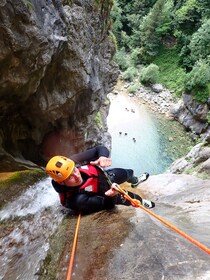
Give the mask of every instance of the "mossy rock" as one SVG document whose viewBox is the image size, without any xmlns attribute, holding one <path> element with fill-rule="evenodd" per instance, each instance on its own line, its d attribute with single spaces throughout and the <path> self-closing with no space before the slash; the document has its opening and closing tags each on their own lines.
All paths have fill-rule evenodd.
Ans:
<svg viewBox="0 0 210 280">
<path fill-rule="evenodd" d="M 22 191 L 26 189 L 31 185 L 43 178 L 46 177 L 46 173 L 43 170 L 39 169 L 36 169 L 32 170 L 28 170 L 13 172 L 8 172 L 0 173 L 0 209 L 7 203 L 12 200 L 16 197 L 20 195 Z"/>
</svg>

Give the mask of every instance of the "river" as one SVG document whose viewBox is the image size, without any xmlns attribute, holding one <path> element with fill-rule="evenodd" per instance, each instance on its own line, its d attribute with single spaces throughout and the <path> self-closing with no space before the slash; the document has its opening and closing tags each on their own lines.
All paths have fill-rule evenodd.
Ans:
<svg viewBox="0 0 210 280">
<path fill-rule="evenodd" d="M 153 112 L 144 104 L 141 101 L 138 97 L 130 96 L 123 92 L 121 92 L 116 95 L 112 94 L 109 96 L 111 103 L 108 119 L 107 118 L 109 131 L 112 137 L 112 154 L 113 166 L 129 168 L 133 168 L 137 175 L 147 171 L 152 175 L 159 174 L 165 172 L 173 161 L 187 154 L 193 144 L 192 139 L 186 133 L 181 125 L 174 121 L 168 120 L 163 116 Z"/>
</svg>

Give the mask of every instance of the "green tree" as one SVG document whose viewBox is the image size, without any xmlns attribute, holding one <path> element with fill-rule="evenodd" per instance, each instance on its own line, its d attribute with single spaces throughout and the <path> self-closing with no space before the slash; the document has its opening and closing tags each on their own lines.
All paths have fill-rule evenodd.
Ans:
<svg viewBox="0 0 210 280">
<path fill-rule="evenodd" d="M 176 11 L 178 9 L 183 5 L 185 5 L 183 4 L 187 1 L 185 0 L 173 0 L 174 1 L 174 5 Z"/>
<path fill-rule="evenodd" d="M 203 24 L 193 35 L 191 41 L 189 45 L 189 48 L 191 52 L 191 58 L 194 63 L 198 60 L 203 59 L 207 59 L 207 58 L 210 54 L 210 19 L 203 23 Z"/>
<path fill-rule="evenodd" d="M 114 56 L 114 60 L 118 65 L 122 71 L 124 71 L 129 67 L 128 56 L 125 51 L 125 48 L 120 48 L 122 49 L 118 50 Z"/>
<path fill-rule="evenodd" d="M 134 48 L 132 52 L 131 50 L 130 57 L 130 61 L 133 66 L 137 66 L 139 63 L 141 54 L 141 50 L 139 48 L 135 48 L 135 50 Z"/>
<path fill-rule="evenodd" d="M 149 13 L 149 14 L 145 16 L 140 27 L 141 43 L 142 53 L 142 57 L 146 62 L 151 60 L 151 57 L 154 57 L 158 52 L 158 48 L 160 45 L 161 38 L 160 37 L 156 31 L 156 30 L 160 25 L 160 23 L 162 19 L 162 13 L 164 8 L 165 2 L 165 0 L 157 0 L 153 7 Z"/>
<path fill-rule="evenodd" d="M 191 72 L 190 72 L 186 75 L 185 86 L 185 90 L 192 93 L 195 100 L 199 102 L 205 103 L 210 95 L 209 91 L 210 87 L 209 88 L 210 78 L 210 66 L 207 62 L 203 60 L 198 60 L 195 64 Z"/>
<path fill-rule="evenodd" d="M 126 7 L 127 13 L 127 23 L 129 27 L 130 32 L 130 36 L 129 47 L 131 49 L 137 47 L 139 47 L 140 43 L 140 26 L 142 22 L 143 17 L 147 15 L 153 6 L 156 1 L 157 0 L 144 0 L 138 1 L 140 0 L 136 0 L 132 1 L 129 1 L 129 2 Z"/>
<path fill-rule="evenodd" d="M 118 43 L 120 44 L 121 40 L 121 31 L 123 26 L 122 23 L 122 10 L 119 6 L 118 2 L 116 1 L 115 1 L 111 11 L 111 17 L 113 22 L 112 27 L 112 31 L 114 34 L 116 38 Z"/>
<path fill-rule="evenodd" d="M 209 0 L 198 0 L 198 5 L 200 12 L 202 16 L 202 19 L 209 19 L 210 17 L 210 5 Z"/>
<path fill-rule="evenodd" d="M 138 34 L 139 29 L 143 16 L 145 16 L 156 1 L 157 0 L 140 0 L 142 1 L 136 0 L 131 1 L 125 0 L 115 0 L 115 3 L 113 7 L 113 10 L 111 14 L 113 21 L 113 32 L 117 38 L 119 46 L 122 47 L 122 46 L 129 50 L 130 49 L 134 47 L 139 46 L 139 32 Z M 119 21 L 120 21 L 121 27 L 121 34 L 119 34 Z M 138 35 L 136 37 L 136 33 L 137 31 Z M 115 34 L 116 31 L 118 34 Z M 116 20 L 116 24 L 115 26 L 115 22 Z"/>
<path fill-rule="evenodd" d="M 180 95 L 184 90 L 193 94 L 193 97 L 201 102 L 205 102 L 209 96 L 210 83 L 209 79 L 210 75 L 209 71 L 210 65 L 210 0 L 115 0 L 116 4 L 112 11 L 113 25 L 113 31 L 117 39 L 119 48 L 115 58 L 119 63 L 121 70 L 125 72 L 124 77 L 129 80 L 133 80 L 138 73 L 139 69 L 145 65 L 143 70 L 139 79 L 144 83 L 152 83 L 158 79 L 161 79 L 162 83 L 172 87 L 175 92 L 179 91 Z M 175 54 L 175 62 L 172 58 L 173 52 L 171 47 L 173 47 Z M 172 38 L 171 45 L 165 44 Z M 160 68 L 160 73 L 158 67 L 153 64 L 156 63 Z M 138 68 L 137 73 L 134 68 Z"/>
<path fill-rule="evenodd" d="M 147 85 L 156 83 L 158 81 L 159 73 L 159 67 L 153 63 L 148 66 L 142 69 L 140 76 L 140 81 L 142 84 L 146 84 Z"/>
<path fill-rule="evenodd" d="M 173 11 L 174 5 L 173 0 L 167 0 L 165 3 L 164 7 L 163 7 L 161 19 L 159 25 L 156 29 L 156 31 L 159 35 L 164 36 L 172 33 L 172 32 L 174 28 L 174 15 Z"/>
<path fill-rule="evenodd" d="M 178 29 L 182 29 L 183 30 L 185 34 L 191 34 L 197 30 L 200 27 L 201 23 L 201 14 L 200 12 L 198 0 L 186 0 L 180 8 L 176 10 L 175 15 L 176 15 L 175 19 L 176 23 Z"/>
<path fill-rule="evenodd" d="M 131 66 L 127 68 L 127 69 L 123 74 L 123 79 L 128 81 L 132 82 L 136 76 L 138 72 L 136 67 Z"/>
</svg>

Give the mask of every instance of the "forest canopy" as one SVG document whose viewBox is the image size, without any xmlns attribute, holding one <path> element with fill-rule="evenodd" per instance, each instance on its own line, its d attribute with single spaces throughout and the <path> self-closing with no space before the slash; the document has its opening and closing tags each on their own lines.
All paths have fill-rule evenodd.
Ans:
<svg viewBox="0 0 210 280">
<path fill-rule="evenodd" d="M 112 20 L 112 31 L 116 39 L 117 45 L 117 51 L 115 56 L 115 60 L 118 64 L 122 72 L 124 79 L 134 82 L 148 84 L 156 82 L 161 83 L 171 90 L 178 94 L 185 92 L 193 95 L 193 98 L 199 102 L 206 103 L 210 96 L 210 9 L 209 0 L 132 0 L 115 0 L 113 6 L 111 14 Z"/>
</svg>

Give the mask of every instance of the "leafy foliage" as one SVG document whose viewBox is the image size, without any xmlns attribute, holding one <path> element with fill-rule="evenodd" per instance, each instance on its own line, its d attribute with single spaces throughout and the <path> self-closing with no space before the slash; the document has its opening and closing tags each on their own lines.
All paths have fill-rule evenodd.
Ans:
<svg viewBox="0 0 210 280">
<path fill-rule="evenodd" d="M 201 59 L 200 61 L 196 62 L 196 63 L 191 72 L 186 75 L 185 85 L 185 89 L 193 93 L 194 99 L 198 101 L 198 102 L 205 103 L 210 95 L 209 87 L 210 83 L 210 65 Z"/>
<path fill-rule="evenodd" d="M 136 68 L 132 66 L 130 66 L 123 74 L 123 78 L 128 81 L 132 82 L 137 75 L 138 72 Z"/>
<path fill-rule="evenodd" d="M 169 89 L 175 92 L 176 92 L 177 96 L 182 94 L 184 88 L 185 72 L 181 67 L 180 64 L 179 50 L 175 47 L 174 48 L 170 48 L 162 47 L 158 55 L 154 60 L 154 63 L 159 66 L 159 82 Z"/>
<path fill-rule="evenodd" d="M 140 83 L 138 82 L 137 82 L 133 84 L 128 87 L 128 92 L 131 93 L 135 93 L 140 87 Z"/>
<path fill-rule="evenodd" d="M 119 26 L 119 21 L 120 21 L 122 25 L 121 30 L 121 35 L 125 38 L 123 39 L 128 38 L 127 40 L 120 40 L 119 42 L 119 46 L 124 47 L 126 48 L 124 49 L 130 50 L 134 47 L 138 47 L 139 46 L 140 38 L 139 27 L 141 23 L 143 17 L 147 15 L 149 11 L 153 6 L 156 1 L 157 0 L 140 0 L 142 1 L 136 0 L 131 1 L 125 0 L 115 0 L 114 8 L 113 9 L 114 17 L 112 17 L 114 22 L 113 23 L 113 27 L 116 29 L 115 24 Z"/>
<path fill-rule="evenodd" d="M 188 0 L 175 12 L 176 18 L 176 23 L 178 28 L 178 26 L 187 34 L 191 34 L 199 27 L 200 23 L 201 15 L 199 12 L 199 8 L 198 1 L 196 0 Z"/>
<path fill-rule="evenodd" d="M 173 13 L 173 9 L 174 5 L 173 0 L 168 0 L 164 5 L 162 11 L 161 20 L 157 28 L 156 29 L 157 34 L 163 36 L 164 36 L 167 34 L 171 34 L 173 29 L 174 29 L 174 25 L 173 18 L 174 17 Z"/>
<path fill-rule="evenodd" d="M 156 83 L 158 81 L 159 73 L 159 67 L 153 63 L 148 66 L 142 69 L 140 76 L 140 82 L 147 85 Z"/>
<path fill-rule="evenodd" d="M 112 31 L 115 35 L 116 38 L 120 45 L 121 39 L 121 32 L 123 24 L 122 23 L 122 10 L 119 6 L 119 4 L 115 1 L 111 12 L 111 16 L 113 21 L 112 27 Z"/>
<path fill-rule="evenodd" d="M 126 53 L 124 48 L 121 49 L 116 53 L 114 57 L 114 61 L 118 64 L 121 70 L 124 71 L 129 67 L 128 58 L 126 57 L 128 57 L 127 53 Z"/>
<path fill-rule="evenodd" d="M 158 78 L 159 82 L 163 84 L 177 94 L 181 94 L 185 90 L 193 94 L 193 97 L 200 102 L 205 102 L 209 96 L 209 86 L 210 82 L 208 78 L 210 65 L 210 9 L 209 0 L 134 0 L 130 1 L 126 0 L 115 0 L 113 11 L 113 32 L 117 39 L 118 50 L 115 59 L 119 65 L 121 70 L 125 72 L 122 76 L 131 81 L 138 75 L 138 70 L 134 71 L 135 68 L 145 67 L 141 74 L 142 83 L 151 83 Z M 154 66 L 154 64 L 159 67 L 159 72 Z"/>
<path fill-rule="evenodd" d="M 191 57 L 194 62 L 195 62 L 200 59 L 207 59 L 207 58 L 210 54 L 210 19 L 203 23 L 203 24 L 193 35 L 191 41 L 189 45 L 189 49 L 191 50 Z"/>
<path fill-rule="evenodd" d="M 132 65 L 137 66 L 139 62 L 141 55 L 141 49 L 137 48 L 135 48 L 130 54 L 130 61 Z"/>
</svg>

